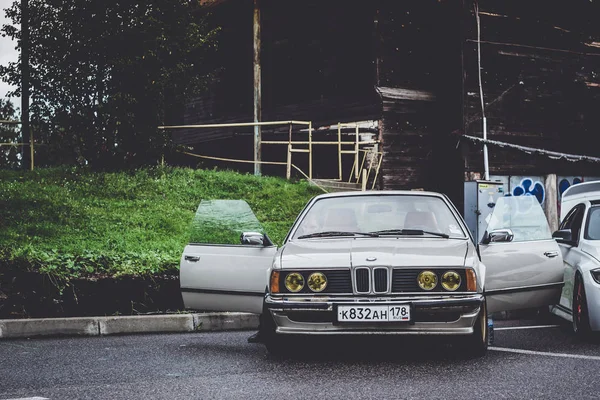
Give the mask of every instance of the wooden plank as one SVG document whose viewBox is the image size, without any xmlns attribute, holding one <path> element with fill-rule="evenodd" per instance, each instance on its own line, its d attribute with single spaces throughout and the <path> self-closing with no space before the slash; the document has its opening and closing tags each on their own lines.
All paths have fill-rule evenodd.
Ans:
<svg viewBox="0 0 600 400">
<path fill-rule="evenodd" d="M 435 100 L 435 94 L 429 91 L 413 89 L 398 87 L 376 87 L 377 90 L 384 100 L 399 100 L 422 101 L 426 101 L 430 102 Z"/>
</svg>

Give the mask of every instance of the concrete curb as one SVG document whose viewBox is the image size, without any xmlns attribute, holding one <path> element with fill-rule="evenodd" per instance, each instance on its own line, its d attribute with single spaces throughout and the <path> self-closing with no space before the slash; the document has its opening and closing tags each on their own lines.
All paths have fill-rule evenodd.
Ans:
<svg viewBox="0 0 600 400">
<path fill-rule="evenodd" d="M 122 334 L 180 332 L 201 332 L 243 330 L 252 330 L 258 328 L 258 315 L 246 313 L 188 313 L 180 314 L 87 317 L 0 320 L 0 339 L 22 338 L 50 336 L 98 336 Z M 516 319 L 535 316 L 548 310 L 529 310 L 495 313 L 490 316 L 496 320 Z"/>
<path fill-rule="evenodd" d="M 258 315 L 243 313 L 197 313 L 195 314 L 180 314 L 95 317 L 25 319 L 5 320 L 0 320 L 0 339 L 23 338 L 49 336 L 91 336 L 140 333 L 189 332 L 199 332 L 258 329 Z"/>
</svg>

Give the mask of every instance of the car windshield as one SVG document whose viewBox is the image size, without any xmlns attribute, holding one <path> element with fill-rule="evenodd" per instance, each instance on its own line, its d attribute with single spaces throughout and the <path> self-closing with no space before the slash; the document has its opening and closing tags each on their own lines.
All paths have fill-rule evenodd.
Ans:
<svg viewBox="0 0 600 400">
<path fill-rule="evenodd" d="M 600 206 L 593 206 L 590 210 L 585 232 L 586 232 L 585 238 L 589 240 L 600 240 Z"/>
<path fill-rule="evenodd" d="M 292 239 L 301 239 L 310 237 L 371 236 L 422 236 L 460 238 L 466 238 L 465 233 L 457 219 L 446 202 L 441 197 L 422 195 L 365 195 L 322 198 L 315 202 L 298 224 Z M 376 233 L 376 235 L 365 235 L 370 233 Z"/>
</svg>

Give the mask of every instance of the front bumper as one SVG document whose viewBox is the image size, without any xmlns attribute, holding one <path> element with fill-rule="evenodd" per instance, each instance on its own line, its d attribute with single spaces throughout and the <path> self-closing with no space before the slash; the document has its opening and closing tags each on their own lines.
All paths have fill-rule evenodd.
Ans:
<svg viewBox="0 0 600 400">
<path fill-rule="evenodd" d="M 329 296 L 319 297 L 313 296 L 291 297 L 267 295 L 266 300 L 266 306 L 272 316 L 276 326 L 276 332 L 282 334 L 305 334 L 309 335 L 330 334 L 397 334 L 404 335 L 408 334 L 441 335 L 464 335 L 473 333 L 473 328 L 484 300 L 483 294 L 470 294 L 451 296 L 414 296 L 392 297 L 339 297 Z M 410 304 L 412 317 L 410 322 L 337 322 L 336 306 L 342 304 L 363 305 Z"/>
</svg>

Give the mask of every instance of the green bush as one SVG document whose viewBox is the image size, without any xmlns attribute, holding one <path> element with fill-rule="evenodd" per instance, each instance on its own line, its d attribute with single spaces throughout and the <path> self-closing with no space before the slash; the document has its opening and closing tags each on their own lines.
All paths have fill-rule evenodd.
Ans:
<svg viewBox="0 0 600 400">
<path fill-rule="evenodd" d="M 248 203 L 272 240 L 280 244 L 299 212 L 310 198 L 319 193 L 318 189 L 304 182 L 293 183 L 279 178 L 246 175 L 228 171 L 213 171 L 166 167 L 156 167 L 117 173 L 97 173 L 78 168 L 39 169 L 32 172 L 2 170 L 0 181 L 0 267 L 37 271 L 65 279 L 84 276 L 150 275 L 176 271 L 183 248 L 189 241 L 191 224 L 200 201 L 204 199 L 243 199 Z"/>
</svg>

